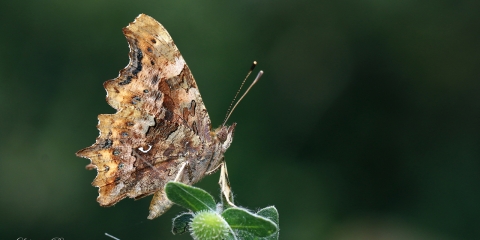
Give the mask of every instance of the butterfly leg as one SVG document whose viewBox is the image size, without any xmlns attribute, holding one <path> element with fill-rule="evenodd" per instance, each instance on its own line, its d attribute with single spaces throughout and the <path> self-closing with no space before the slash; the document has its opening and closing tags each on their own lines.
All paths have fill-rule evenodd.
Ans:
<svg viewBox="0 0 480 240">
<path fill-rule="evenodd" d="M 182 163 L 181 164 L 180 169 L 177 174 L 174 180 L 174 182 L 178 182 L 180 181 L 181 183 L 181 176 L 182 176 L 186 166 L 189 163 L 186 161 Z"/>
<path fill-rule="evenodd" d="M 225 200 L 230 206 L 235 207 L 237 206 L 233 203 L 233 195 L 228 177 L 228 173 L 226 163 L 224 160 L 220 165 L 221 167 L 221 171 L 220 175 L 219 184 L 221 189 L 222 195 L 222 201 Z"/>
<path fill-rule="evenodd" d="M 221 167 L 222 167 L 223 160 L 222 163 L 218 165 L 213 169 L 204 173 L 207 175 L 210 175 L 214 173 Z"/>
</svg>

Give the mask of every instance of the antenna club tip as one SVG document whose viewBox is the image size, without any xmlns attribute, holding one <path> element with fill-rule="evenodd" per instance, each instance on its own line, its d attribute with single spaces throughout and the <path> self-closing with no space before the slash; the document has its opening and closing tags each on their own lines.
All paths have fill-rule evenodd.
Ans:
<svg viewBox="0 0 480 240">
<path fill-rule="evenodd" d="M 261 78 L 264 72 L 262 71 L 264 70 L 260 70 L 257 75 L 252 84 L 253 85 Z"/>
<path fill-rule="evenodd" d="M 264 74 L 264 71 L 262 70 L 261 69 L 258 73 L 256 78 L 258 79 L 259 78 Z"/>
<path fill-rule="evenodd" d="M 254 61 L 251 66 L 250 69 L 250 71 L 253 71 L 257 64 L 257 63 L 258 62 Z"/>
</svg>

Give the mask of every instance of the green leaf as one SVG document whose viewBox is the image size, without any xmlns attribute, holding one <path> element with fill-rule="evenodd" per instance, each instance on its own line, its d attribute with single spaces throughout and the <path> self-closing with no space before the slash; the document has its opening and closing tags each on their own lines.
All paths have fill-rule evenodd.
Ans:
<svg viewBox="0 0 480 240">
<path fill-rule="evenodd" d="M 166 194 L 169 200 L 181 206 L 191 210 L 195 212 L 204 210 L 216 211 L 216 204 L 212 196 L 204 190 L 181 183 L 171 181 L 166 184 L 165 189 Z"/>
<path fill-rule="evenodd" d="M 174 218 L 173 220 L 172 227 L 172 232 L 174 235 L 178 234 L 182 234 L 189 231 L 189 225 L 193 217 L 194 217 L 192 213 L 182 213 Z"/>
<path fill-rule="evenodd" d="M 271 220 L 265 217 L 251 213 L 245 209 L 233 207 L 223 211 L 222 215 L 227 222 L 233 230 L 238 230 L 242 232 L 244 231 L 243 235 L 248 235 L 252 234 L 258 237 L 266 237 L 271 235 L 277 232 L 278 228 L 276 224 Z"/>
<path fill-rule="evenodd" d="M 278 225 L 279 225 L 279 215 L 277 210 L 274 206 L 270 206 L 265 208 L 264 208 L 258 211 L 256 214 L 267 218 L 271 220 Z"/>
<path fill-rule="evenodd" d="M 279 215 L 277 209 L 273 206 L 269 206 L 258 211 L 256 214 L 267 218 L 273 221 L 277 226 L 277 232 L 274 234 L 268 237 L 262 238 L 265 240 L 277 240 L 279 237 Z"/>
</svg>

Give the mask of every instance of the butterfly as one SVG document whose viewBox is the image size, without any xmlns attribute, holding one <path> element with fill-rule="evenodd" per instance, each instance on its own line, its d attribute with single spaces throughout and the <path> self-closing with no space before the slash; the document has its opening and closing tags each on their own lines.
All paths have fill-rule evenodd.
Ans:
<svg viewBox="0 0 480 240">
<path fill-rule="evenodd" d="M 165 193 L 164 186 L 169 181 L 177 181 L 191 185 L 223 166 L 225 152 L 231 145 L 236 124 L 229 126 L 223 125 L 213 130 L 209 116 L 191 72 L 167 30 L 153 18 L 141 13 L 133 22 L 122 30 L 128 42 L 130 50 L 129 54 L 130 62 L 119 74 L 117 78 L 105 82 L 104 87 L 107 92 L 106 100 L 117 112 L 113 114 L 100 114 L 98 126 L 100 133 L 93 145 L 78 151 L 75 155 L 92 160 L 86 169 L 97 169 L 97 175 L 91 185 L 99 188 L 99 195 L 97 199 L 101 206 L 111 206 L 127 197 L 137 199 L 154 194 L 149 209 L 149 220 L 160 216 L 172 206 Z M 224 179 L 222 191 L 229 196 L 228 182 Z"/>
</svg>

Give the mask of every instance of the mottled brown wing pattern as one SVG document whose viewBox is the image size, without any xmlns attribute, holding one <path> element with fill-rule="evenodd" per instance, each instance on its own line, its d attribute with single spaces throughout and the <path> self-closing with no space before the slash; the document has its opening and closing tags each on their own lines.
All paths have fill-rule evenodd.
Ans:
<svg viewBox="0 0 480 240">
<path fill-rule="evenodd" d="M 216 138 L 211 132 L 210 120 L 194 79 L 188 67 L 169 34 L 160 23 L 147 15 L 141 14 L 130 25 L 123 29 L 130 48 L 130 62 L 126 68 L 122 70 L 117 78 L 103 83 L 107 93 L 107 102 L 118 111 L 114 114 L 102 114 L 98 116 L 99 122 L 98 127 L 100 134 L 95 144 L 77 152 L 78 156 L 90 159 L 91 163 L 86 167 L 97 168 L 98 174 L 91 185 L 99 187 L 98 202 L 103 206 L 111 206 L 125 197 L 138 198 L 157 192 L 150 210 L 155 212 L 150 218 L 158 216 L 171 204 L 162 196 L 164 184 L 175 177 L 182 162 L 193 159 L 211 159 L 213 156 Z M 203 170 L 199 175 L 194 181 L 199 180 L 204 174 Z M 190 177 L 183 181 L 192 182 L 194 177 Z M 152 210 L 155 200 L 157 209 Z M 233 127 L 229 133 L 233 135 Z M 194 166 L 190 165 L 190 172 Z"/>
</svg>

